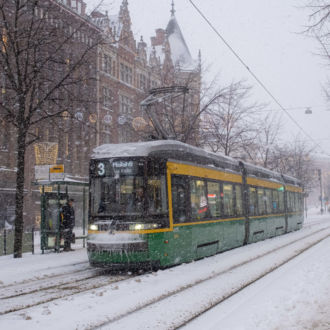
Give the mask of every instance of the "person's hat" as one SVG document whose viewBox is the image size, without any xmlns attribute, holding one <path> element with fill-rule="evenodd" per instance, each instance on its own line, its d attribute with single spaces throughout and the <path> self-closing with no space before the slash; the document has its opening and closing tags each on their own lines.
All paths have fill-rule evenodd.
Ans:
<svg viewBox="0 0 330 330">
<path fill-rule="evenodd" d="M 69 202 L 75 202 L 75 201 L 72 197 L 71 199 L 70 197 Z"/>
</svg>

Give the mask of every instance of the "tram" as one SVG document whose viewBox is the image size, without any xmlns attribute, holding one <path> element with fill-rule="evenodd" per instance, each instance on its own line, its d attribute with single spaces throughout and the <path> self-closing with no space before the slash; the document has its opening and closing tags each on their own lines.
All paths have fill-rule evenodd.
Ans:
<svg viewBox="0 0 330 330">
<path fill-rule="evenodd" d="M 177 141 L 164 140 L 147 142 L 122 144 L 106 144 L 96 148 L 90 162 L 89 228 L 88 233 L 87 248 L 90 264 L 97 267 L 122 268 L 161 268 L 195 260 L 237 247 L 287 233 L 301 228 L 303 224 L 303 190 L 298 180 L 292 177 L 284 175 L 221 155 L 215 154 Z"/>
</svg>

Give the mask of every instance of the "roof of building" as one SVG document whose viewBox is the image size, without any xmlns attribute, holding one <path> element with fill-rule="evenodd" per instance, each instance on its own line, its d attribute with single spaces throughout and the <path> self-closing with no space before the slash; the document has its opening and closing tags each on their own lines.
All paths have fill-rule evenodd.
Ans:
<svg viewBox="0 0 330 330">
<path fill-rule="evenodd" d="M 198 65 L 197 61 L 193 59 L 191 55 L 188 47 L 182 33 L 178 23 L 175 16 L 173 11 L 172 15 L 166 29 L 168 39 L 170 44 L 171 50 L 172 59 L 175 66 L 179 66 L 181 70 L 186 70 L 188 71 L 196 69 Z"/>
</svg>

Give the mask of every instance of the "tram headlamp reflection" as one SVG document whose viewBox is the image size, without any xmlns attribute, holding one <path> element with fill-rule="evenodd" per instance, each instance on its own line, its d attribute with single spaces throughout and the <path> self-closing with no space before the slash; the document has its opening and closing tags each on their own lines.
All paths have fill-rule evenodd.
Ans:
<svg viewBox="0 0 330 330">
<path fill-rule="evenodd" d="M 98 225 L 92 224 L 89 226 L 89 229 L 93 231 L 97 231 L 98 229 Z"/>
<path fill-rule="evenodd" d="M 155 224 L 141 224 L 137 223 L 139 224 L 133 224 L 129 226 L 129 230 L 150 230 L 155 229 L 159 227 L 159 225 L 154 223 Z"/>
</svg>

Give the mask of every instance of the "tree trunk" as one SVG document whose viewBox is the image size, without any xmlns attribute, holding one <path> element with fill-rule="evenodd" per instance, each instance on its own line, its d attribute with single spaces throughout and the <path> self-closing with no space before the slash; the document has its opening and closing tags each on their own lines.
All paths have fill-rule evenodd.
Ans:
<svg viewBox="0 0 330 330">
<path fill-rule="evenodd" d="M 22 256 L 24 221 L 23 217 L 24 195 L 25 159 L 25 155 L 26 147 L 25 143 L 26 137 L 26 132 L 25 128 L 18 128 L 17 147 L 17 162 L 16 185 L 16 197 L 15 220 L 15 226 L 14 249 L 14 258 L 21 258 Z"/>
</svg>

